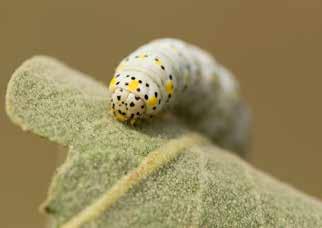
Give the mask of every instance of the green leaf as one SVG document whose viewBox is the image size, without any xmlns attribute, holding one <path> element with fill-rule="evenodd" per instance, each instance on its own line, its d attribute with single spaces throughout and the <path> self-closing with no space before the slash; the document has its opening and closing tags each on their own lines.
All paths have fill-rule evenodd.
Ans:
<svg viewBox="0 0 322 228">
<path fill-rule="evenodd" d="M 68 157 L 62 166 L 57 169 L 49 191 L 48 197 L 42 209 L 53 218 L 56 227 L 214 227 L 322 227 L 322 203 L 255 169 L 237 156 L 216 146 L 206 138 L 189 130 L 189 126 L 169 115 L 142 122 L 138 127 L 132 127 L 115 121 L 108 112 L 109 95 L 106 87 L 87 76 L 66 66 L 58 61 L 48 57 L 33 57 L 17 69 L 9 83 L 6 98 L 6 110 L 12 121 L 24 129 L 68 147 Z"/>
</svg>

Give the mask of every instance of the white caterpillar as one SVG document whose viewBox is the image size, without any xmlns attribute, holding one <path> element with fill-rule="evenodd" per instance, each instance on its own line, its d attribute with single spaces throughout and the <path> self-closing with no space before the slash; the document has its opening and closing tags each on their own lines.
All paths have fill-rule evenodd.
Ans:
<svg viewBox="0 0 322 228">
<path fill-rule="evenodd" d="M 126 121 L 133 123 L 138 119 L 142 119 L 153 116 L 160 112 L 170 108 L 179 115 L 190 121 L 196 127 L 215 137 L 220 132 L 227 131 L 228 128 L 233 128 L 236 123 L 236 118 L 235 114 L 240 111 L 241 103 L 239 95 L 239 88 L 238 84 L 230 72 L 216 62 L 214 58 L 206 52 L 195 46 L 176 39 L 160 39 L 151 42 L 139 48 L 123 60 L 117 68 L 115 74 L 110 83 L 109 88 L 112 95 L 111 100 L 112 112 L 116 119 L 123 122 Z"/>
</svg>

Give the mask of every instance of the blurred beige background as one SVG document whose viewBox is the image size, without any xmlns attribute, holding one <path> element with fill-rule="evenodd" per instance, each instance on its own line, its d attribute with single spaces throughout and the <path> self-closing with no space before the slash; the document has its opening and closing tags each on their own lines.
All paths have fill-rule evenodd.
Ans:
<svg viewBox="0 0 322 228">
<path fill-rule="evenodd" d="M 55 168 L 56 146 L 38 137 L 23 132 L 9 121 L 4 112 L 4 96 L 7 83 L 14 69 L 24 60 L 35 54 L 45 54 L 54 56 L 102 81 L 108 82 L 115 66 L 122 57 L 138 46 L 154 38 L 163 37 L 177 37 L 201 46 L 214 54 L 218 60 L 233 71 L 241 82 L 244 95 L 252 108 L 254 117 L 253 144 L 250 160 L 255 166 L 293 185 L 307 193 L 322 198 L 322 156 L 321 123 L 322 109 L 321 105 L 322 89 L 322 4 L 321 0 L 263 1 L 121 1 L 116 2 L 104 1 L 0 1 L 0 77 L 1 105 L 0 120 L 1 143 L 0 176 L 1 180 L 0 193 L 0 227 L 44 227 L 45 218 L 36 210 L 45 197 L 50 180 Z"/>
</svg>

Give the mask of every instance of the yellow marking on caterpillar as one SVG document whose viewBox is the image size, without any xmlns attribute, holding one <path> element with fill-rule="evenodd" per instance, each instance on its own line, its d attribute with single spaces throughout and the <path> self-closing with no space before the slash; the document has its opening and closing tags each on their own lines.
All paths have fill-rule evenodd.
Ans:
<svg viewBox="0 0 322 228">
<path fill-rule="evenodd" d="M 150 98 L 149 99 L 147 102 L 149 106 L 155 106 L 157 103 L 158 99 L 155 97 L 153 96 Z"/>
<path fill-rule="evenodd" d="M 110 82 L 109 87 L 110 90 L 114 90 L 116 82 L 116 78 L 114 76 Z"/>
<path fill-rule="evenodd" d="M 155 61 L 157 65 L 161 65 L 161 61 L 159 59 L 155 59 Z"/>
<path fill-rule="evenodd" d="M 143 53 L 139 55 L 140 60 L 141 59 L 144 59 L 145 58 L 145 54 Z"/>
<path fill-rule="evenodd" d="M 133 80 L 129 83 L 128 88 L 128 90 L 132 92 L 137 91 L 135 90 L 139 87 L 139 83 L 138 80 Z"/>
<path fill-rule="evenodd" d="M 123 122 L 127 120 L 126 116 L 122 115 L 121 114 L 117 112 L 113 112 L 114 116 L 115 119 L 121 122 Z"/>
<path fill-rule="evenodd" d="M 169 82 L 168 80 L 165 86 L 165 88 L 168 94 L 172 94 L 173 92 L 173 88 L 174 90 L 172 81 L 169 80 Z"/>
</svg>

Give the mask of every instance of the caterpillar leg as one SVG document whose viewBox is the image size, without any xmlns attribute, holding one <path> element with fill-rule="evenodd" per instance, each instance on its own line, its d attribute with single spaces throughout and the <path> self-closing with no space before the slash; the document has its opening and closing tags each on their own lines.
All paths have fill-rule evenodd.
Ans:
<svg viewBox="0 0 322 228">
<path fill-rule="evenodd" d="M 130 121 L 130 125 L 133 126 L 135 126 L 135 124 L 140 122 L 139 119 L 131 119 Z"/>
</svg>

